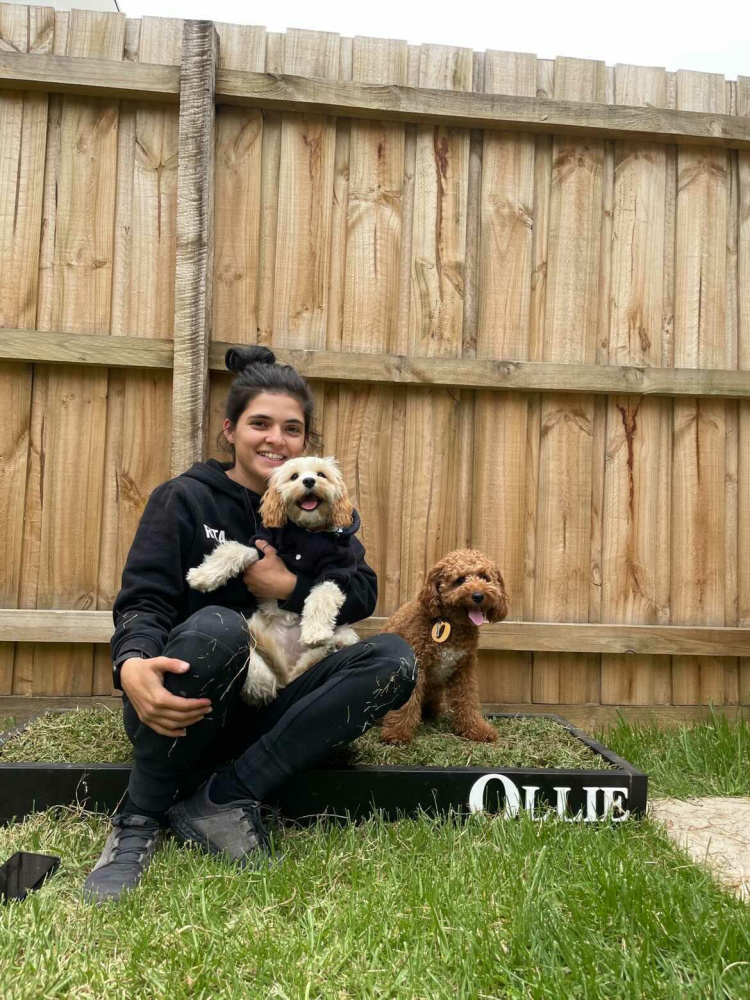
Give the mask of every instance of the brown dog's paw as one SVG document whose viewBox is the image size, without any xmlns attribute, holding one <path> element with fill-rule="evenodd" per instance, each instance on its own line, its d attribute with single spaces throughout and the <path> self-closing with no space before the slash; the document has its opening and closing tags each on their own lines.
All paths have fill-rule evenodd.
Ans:
<svg viewBox="0 0 750 1000">
<path fill-rule="evenodd" d="M 466 729 L 457 734 L 466 739 L 477 742 L 496 742 L 498 735 L 494 727 L 488 724 L 481 724 Z"/>
<path fill-rule="evenodd" d="M 383 742 L 393 745 L 399 745 L 408 744 L 411 740 L 413 734 L 407 731 L 397 727 L 384 725 L 381 730 L 381 738 Z"/>
</svg>

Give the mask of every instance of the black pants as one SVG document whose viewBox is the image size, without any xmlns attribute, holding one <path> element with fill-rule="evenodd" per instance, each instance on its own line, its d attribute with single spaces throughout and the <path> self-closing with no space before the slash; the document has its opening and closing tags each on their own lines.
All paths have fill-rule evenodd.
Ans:
<svg viewBox="0 0 750 1000">
<path fill-rule="evenodd" d="M 165 687 L 173 694 L 191 698 L 210 697 L 213 713 L 187 728 L 186 737 L 164 737 L 139 720 L 133 706 L 124 697 L 124 725 L 135 751 L 129 790 L 131 801 L 151 811 L 167 809 L 177 800 L 191 793 L 218 765 L 233 760 L 238 777 L 259 801 L 265 801 L 292 775 L 319 762 L 333 745 L 356 738 L 386 713 L 406 703 L 416 683 L 416 665 L 412 648 L 398 636 L 384 633 L 331 654 L 285 688 L 266 706 L 249 708 L 239 696 L 247 672 L 248 636 L 245 619 L 237 612 L 213 605 L 197 612 L 172 631 L 163 655 L 190 663 L 190 670 L 183 675 L 165 673 Z"/>
</svg>

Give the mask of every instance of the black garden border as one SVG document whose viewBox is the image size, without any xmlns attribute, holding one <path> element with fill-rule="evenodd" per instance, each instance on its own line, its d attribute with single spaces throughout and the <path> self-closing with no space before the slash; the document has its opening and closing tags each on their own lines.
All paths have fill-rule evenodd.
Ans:
<svg viewBox="0 0 750 1000">
<path fill-rule="evenodd" d="M 525 810 L 537 819 L 549 814 L 548 805 L 567 821 L 594 822 L 608 817 L 615 823 L 646 814 L 648 776 L 556 714 L 492 713 L 488 718 L 543 718 L 556 722 L 612 766 L 609 770 L 584 769 L 342 765 L 308 771 L 292 779 L 270 805 L 276 806 L 285 818 L 305 822 L 323 816 L 360 819 L 378 809 L 390 820 L 424 811 L 433 815 L 446 812 L 467 813 L 480 809 L 511 816 Z M 0 824 L 52 806 L 78 803 L 88 808 L 112 812 L 127 786 L 130 764 L 19 763 L 0 763 Z M 0 735 L 0 746 L 25 730 L 27 724 Z"/>
</svg>

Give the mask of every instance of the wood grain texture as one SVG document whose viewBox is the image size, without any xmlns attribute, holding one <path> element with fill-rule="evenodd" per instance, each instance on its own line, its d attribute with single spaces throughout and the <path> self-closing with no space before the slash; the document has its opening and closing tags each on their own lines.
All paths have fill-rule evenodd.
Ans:
<svg viewBox="0 0 750 1000">
<path fill-rule="evenodd" d="M 218 38 L 212 22 L 185 22 L 183 36 L 177 189 L 174 356 L 171 473 L 177 475 L 202 458 L 207 422 L 208 398 L 208 355 L 212 310 L 214 218 L 215 75 L 218 58 Z"/>
<path fill-rule="evenodd" d="M 542 401 L 537 519 L 534 612 L 536 618 L 586 621 L 589 613 L 590 549 L 594 423 L 594 404 L 590 399 L 553 394 Z M 583 142 L 556 137 L 553 143 L 547 263 L 546 314 L 541 349 L 544 360 L 568 363 L 596 362 L 604 144 L 598 140 Z M 533 699 L 539 702 L 586 702 L 599 700 L 599 663 L 595 657 L 565 658 L 536 656 L 534 660 Z M 559 58 L 555 63 L 554 94 L 558 99 L 605 100 L 606 80 L 603 63 Z M 575 327 L 574 336 L 565 335 Z"/>
<path fill-rule="evenodd" d="M 529 134 L 486 132 L 482 152 L 480 266 L 477 343 L 478 357 L 529 359 L 530 345 L 535 139 Z M 472 498 L 472 544 L 497 562 L 503 573 L 509 598 L 509 618 L 517 620 L 524 617 L 526 476 L 529 397 L 525 394 L 478 392 L 476 396 L 474 460 L 474 494 Z M 534 55 L 487 51 L 484 56 L 484 91 L 534 96 L 537 83 L 537 61 Z M 493 676 L 483 681 L 494 701 L 527 701 L 531 695 L 531 658 L 526 654 L 498 654 L 484 659 L 483 670 Z"/>
<path fill-rule="evenodd" d="M 121 104 L 119 125 L 117 195 L 112 296 L 112 341 L 135 339 L 137 344 L 159 340 L 173 353 L 179 111 L 174 105 Z M 170 371 L 109 370 L 102 532 L 98 578 L 97 609 L 111 609 L 120 586 L 122 570 L 147 499 L 154 488 L 169 477 L 170 465 L 172 390 Z M 183 22 L 175 19 L 144 17 L 138 24 L 138 32 L 127 41 L 131 21 L 126 23 L 126 58 L 135 64 L 161 61 L 179 66 L 181 56 Z M 93 694 L 109 694 L 112 689 L 112 670 L 108 649 L 97 645 L 94 654 Z"/>
<path fill-rule="evenodd" d="M 264 134 L 263 114 L 259 109 L 230 107 L 218 105 L 216 116 L 215 227 L 212 340 L 255 343 L 258 337 L 258 278 L 261 214 L 262 155 Z M 217 24 L 220 43 L 218 68 L 265 70 L 266 33 L 264 28 L 224 24 Z"/>
<path fill-rule="evenodd" d="M 26 340 L 35 326 L 48 106 L 48 97 L 44 94 L 7 90 L 0 93 L 0 218 L 0 327 L 19 328 Z M 5 570 L 0 588 L 0 603 L 6 607 L 17 607 L 19 598 L 23 529 L 29 450 L 33 372 L 31 365 L 0 364 L 0 392 L 6 416 L 0 429 L 0 519 L 4 527 L 0 555 Z M 0 8 L 0 51 L 41 53 L 51 50 L 54 27 L 54 12 L 50 9 L 4 4 Z M 0 649 L 0 692 L 10 693 L 13 685 L 13 667 L 15 651 L 12 644 L 1 644 Z"/>
<path fill-rule="evenodd" d="M 397 337 L 403 203 L 405 126 L 396 124 L 351 122 L 345 161 L 337 164 L 336 177 L 346 170 L 346 240 L 339 250 L 344 263 L 342 326 L 340 336 L 329 338 L 329 348 L 338 342 L 344 350 L 379 354 L 390 350 Z M 362 520 L 362 541 L 380 582 L 379 609 L 390 614 L 399 604 L 405 392 L 390 386 L 358 386 L 344 384 L 331 388 L 326 397 L 326 418 L 333 405 L 332 393 L 336 393 L 336 429 L 326 430 L 326 450 L 335 450 Z M 383 83 L 407 81 L 407 43 L 356 36 L 353 42 L 352 73 L 355 80 Z M 345 199 L 342 191 L 335 200 L 339 205 Z"/>
<path fill-rule="evenodd" d="M 331 241 L 331 221 L 336 138 L 335 119 L 313 114 L 301 116 L 289 113 L 282 116 L 281 126 L 273 322 L 273 344 L 292 347 L 323 348 L 326 342 Z M 285 34 L 282 60 L 284 71 L 337 79 L 339 67 L 339 36 L 331 33 L 293 30 Z"/>
<path fill-rule="evenodd" d="M 217 99 L 221 104 L 250 105 L 269 110 L 398 121 L 430 122 L 445 126 L 536 132 L 625 140 L 631 139 L 733 148 L 750 148 L 747 121 L 724 114 L 689 113 L 652 108 L 616 107 L 595 102 L 488 95 L 470 101 L 459 89 L 447 94 L 441 88 L 381 86 L 342 83 L 326 77 L 325 69 L 313 80 L 303 74 L 237 71 L 227 68 L 217 74 Z M 123 66 L 92 58 L 83 63 L 64 57 L 0 51 L 0 88 L 163 102 L 177 102 L 179 95 L 179 74 L 171 67 L 139 66 L 127 71 Z"/>
<path fill-rule="evenodd" d="M 457 359 L 462 353 L 463 291 L 469 163 L 469 132 L 422 125 L 416 131 L 414 202 L 411 241 L 411 277 L 408 340 L 410 354 Z M 462 411 L 473 404 L 470 395 L 438 389 L 420 393 L 409 393 L 406 400 L 401 569 L 401 600 L 412 600 L 429 567 L 461 542 L 464 511 L 458 503 L 463 491 L 461 454 L 466 455 L 467 443 L 460 434 Z M 419 84 L 469 90 L 473 83 L 471 50 L 439 46 L 421 46 L 419 56 Z"/>
<path fill-rule="evenodd" d="M 579 136 L 585 141 L 592 139 L 633 140 L 693 144 L 731 148 L 747 148 L 749 142 L 747 121 L 725 114 L 696 113 L 647 107 L 620 107 L 604 103 L 590 93 L 587 99 L 566 99 L 555 94 L 552 98 L 487 94 L 471 99 L 455 85 L 448 94 L 438 85 L 428 86 L 421 79 L 418 87 L 374 86 L 360 83 L 344 84 L 324 79 L 312 80 L 286 74 L 261 75 L 226 71 L 219 74 L 216 85 L 220 100 L 278 110 L 290 109 L 329 115 L 435 124 L 440 126 L 494 129 Z"/>
<path fill-rule="evenodd" d="M 350 351 L 315 351 L 279 348 L 276 353 L 279 360 L 295 365 L 308 379 L 421 386 L 447 386 L 525 392 L 561 392 L 587 395 L 680 396 L 746 399 L 750 396 L 750 383 L 745 372 L 720 369 L 660 369 L 630 366 L 561 364 L 530 361 L 510 361 L 470 357 L 451 359 Z M 147 340 L 147 331 L 133 331 L 141 336 L 112 338 L 108 336 L 39 332 L 30 339 L 23 330 L 0 330 L 0 357 L 8 360 L 56 362 L 74 365 L 144 368 L 171 368 L 173 364 L 173 344 Z M 208 366 L 213 371 L 225 371 L 224 355 L 233 342 L 212 342 L 209 347 Z"/>
<path fill-rule="evenodd" d="M 607 400 L 605 483 L 605 505 L 602 577 L 602 621 L 640 624 L 669 622 L 669 586 L 670 540 L 669 493 L 671 429 L 671 405 L 666 401 L 624 396 Z M 663 306 L 662 260 L 664 256 L 666 149 L 652 144 L 622 143 L 616 144 L 612 230 L 611 309 L 608 316 L 608 362 L 660 367 Z M 666 704 L 671 700 L 671 674 L 669 660 L 603 656 L 601 700 L 606 704 Z M 615 99 L 618 104 L 663 107 L 667 101 L 665 70 L 621 65 L 615 68 Z"/>
<path fill-rule="evenodd" d="M 750 626 L 750 403 L 740 403 L 738 410 L 737 526 L 736 550 L 737 554 L 737 625 Z M 741 150 L 738 154 L 737 173 L 737 340 L 738 368 L 744 372 L 750 371 L 750 153 Z M 740 116 L 750 114 L 750 77 L 738 77 L 737 84 L 736 111 Z M 746 657 L 739 661 L 739 699 L 741 704 L 750 704 L 750 658 Z"/>
<path fill-rule="evenodd" d="M 106 436 L 107 376 L 104 370 L 39 365 L 35 370 L 30 465 L 27 486 L 21 593 L 22 607 L 95 607 L 102 514 L 102 472 Z M 50 103 L 37 317 L 37 326 L 80 336 L 110 331 L 117 151 L 118 103 L 112 100 L 67 96 Z M 90 645 L 49 647 L 40 645 L 18 650 L 14 672 L 14 692 L 91 694 L 94 650 Z M 68 17 L 55 16 L 54 49 L 70 56 L 121 60 L 125 36 L 123 16 L 85 11 L 72 11 Z"/>
<path fill-rule="evenodd" d="M 482 626 L 478 646 L 483 650 L 505 650 L 548 651 L 669 655 L 675 653 L 693 657 L 708 655 L 732 657 L 747 649 L 749 629 L 717 627 L 619 625 L 507 621 L 501 624 Z M 107 643 L 113 631 L 112 615 L 106 611 L 14 609 L 0 609 L 0 641 L 55 643 Z M 386 618 L 375 616 L 356 624 L 356 630 L 363 636 L 376 634 L 383 629 Z"/>
<path fill-rule="evenodd" d="M 328 450 L 338 453 L 363 520 L 362 537 L 380 577 L 380 616 L 413 595 L 428 565 L 450 548 L 471 541 L 500 562 L 511 590 L 511 615 L 525 620 L 482 633 L 482 697 L 496 704 L 630 703 L 635 711 L 676 699 L 693 715 L 705 701 L 750 702 L 746 632 L 728 627 L 750 623 L 750 379 L 748 81 L 534 57 L 305 32 L 267 35 L 262 28 L 218 25 L 222 43 L 216 74 L 216 279 L 203 319 L 201 376 L 213 371 L 207 419 L 206 392 L 191 398 L 193 453 L 212 452 L 228 384 L 223 355 L 230 343 L 267 343 L 311 381 Z M 2 7 L 0 13 L 0 252 L 5 278 L 0 289 L 0 384 L 14 410 L 0 438 L 5 510 L 21 531 L 6 536 L 6 559 L 13 567 L 5 600 L 27 611 L 88 606 L 107 616 L 134 527 L 153 486 L 165 479 L 174 343 L 179 61 L 182 21 Z M 0 692 L 98 695 L 110 691 L 106 628 L 68 618 L 65 629 L 29 619 L 11 671 L 0 645 Z M 29 75 L 27 91 L 12 90 L 10 66 Z M 362 627 L 365 635 L 383 627 L 376 617 Z M 0 642 L 12 643 L 19 633 L 0 630 Z"/>
<path fill-rule="evenodd" d="M 723 624 L 725 616 L 724 597 L 725 575 L 724 559 L 726 444 L 726 405 L 722 402 L 698 400 L 675 400 L 674 408 L 672 519 L 673 523 L 672 598 L 672 623 Z M 727 367 L 726 342 L 726 262 L 728 193 L 726 151 L 685 147 L 678 150 L 677 167 L 674 360 L 679 367 Z M 676 704 L 721 703 L 733 697 L 732 685 L 725 685 L 725 663 L 715 660 L 685 661 L 677 657 L 673 662 L 672 700 Z M 678 108 L 723 112 L 725 107 L 725 81 L 718 74 L 678 72 L 676 96 Z"/>
</svg>

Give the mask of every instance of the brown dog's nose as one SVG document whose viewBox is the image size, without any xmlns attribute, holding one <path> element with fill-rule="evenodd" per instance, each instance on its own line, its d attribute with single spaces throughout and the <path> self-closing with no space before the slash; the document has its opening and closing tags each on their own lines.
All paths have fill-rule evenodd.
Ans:
<svg viewBox="0 0 750 1000">
<path fill-rule="evenodd" d="M 306 477 L 303 481 L 303 485 L 308 489 L 312 489 L 315 485 L 315 479 L 311 477 Z"/>
<path fill-rule="evenodd" d="M 478 605 L 482 603 L 484 599 L 484 594 L 480 593 L 475 593 L 471 595 L 473 600 Z"/>
</svg>

